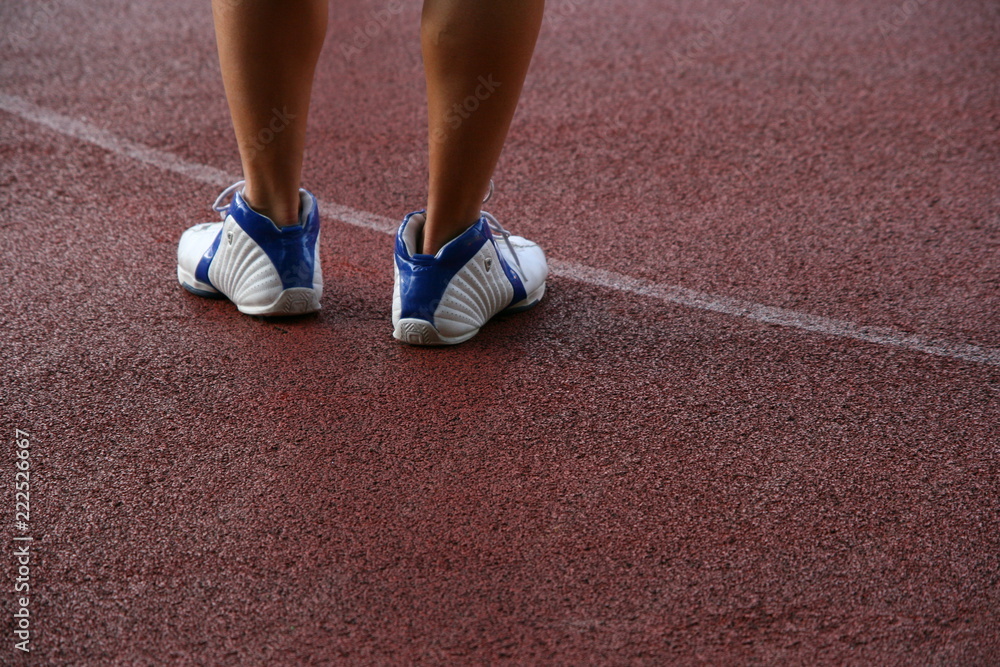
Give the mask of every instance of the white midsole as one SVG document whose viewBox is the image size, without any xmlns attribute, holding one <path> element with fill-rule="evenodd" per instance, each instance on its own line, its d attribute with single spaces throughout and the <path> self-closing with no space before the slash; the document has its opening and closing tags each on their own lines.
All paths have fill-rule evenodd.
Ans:
<svg viewBox="0 0 1000 667">
<path fill-rule="evenodd" d="M 178 266 L 177 273 L 179 282 L 187 287 L 214 294 L 219 294 L 219 292 L 212 286 L 196 279 L 194 275 L 184 269 L 180 266 Z"/>
<path fill-rule="evenodd" d="M 247 315 L 264 316 L 281 316 L 298 315 L 318 311 L 321 307 L 319 300 L 321 286 L 315 285 L 311 288 L 291 288 L 283 290 L 278 294 L 274 301 L 268 304 L 257 306 L 251 306 L 236 304 L 239 311 Z M 189 272 L 178 266 L 178 280 L 185 288 L 196 290 L 207 295 L 224 295 L 209 284 L 199 281 Z"/>
</svg>

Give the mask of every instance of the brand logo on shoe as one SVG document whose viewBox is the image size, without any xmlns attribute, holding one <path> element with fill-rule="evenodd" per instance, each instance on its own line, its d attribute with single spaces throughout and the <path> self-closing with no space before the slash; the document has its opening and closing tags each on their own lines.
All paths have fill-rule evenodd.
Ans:
<svg viewBox="0 0 1000 667">
<path fill-rule="evenodd" d="M 233 239 L 233 231 L 229 230 L 227 234 L 227 242 L 232 245 Z"/>
<path fill-rule="evenodd" d="M 485 270 L 486 272 L 490 272 L 493 262 L 492 258 L 486 258 L 485 261 Z"/>
</svg>

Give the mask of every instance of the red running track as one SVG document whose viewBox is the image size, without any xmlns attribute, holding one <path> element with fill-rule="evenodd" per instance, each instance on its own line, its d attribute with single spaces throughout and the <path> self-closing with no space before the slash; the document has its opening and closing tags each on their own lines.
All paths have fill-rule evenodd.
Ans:
<svg viewBox="0 0 1000 667">
<path fill-rule="evenodd" d="M 217 172 L 183 172 L 191 164 L 235 174 L 238 164 L 220 87 L 208 8 L 202 3 L 60 2 L 0 7 L 0 342 L 3 448 L 3 664 L 811 664 L 994 664 L 1000 661 L 1000 297 L 1000 97 L 1000 8 L 994 3 L 726 0 L 635 1 L 552 0 L 524 100 L 499 170 L 495 212 L 505 225 L 540 241 L 560 268 L 538 310 L 496 322 L 460 349 L 430 350 L 399 346 L 389 336 L 390 238 L 350 222 L 395 220 L 423 203 L 425 131 L 415 2 L 380 25 L 376 37 L 348 59 L 343 49 L 387 2 L 336 2 L 317 87 L 305 179 L 327 213 L 322 250 L 327 286 L 321 315 L 289 321 L 262 321 L 184 293 L 174 279 L 174 245 L 184 227 L 210 218 Z M 14 650 L 14 536 L 31 535 L 31 656 Z M 14 428 L 31 433 L 31 519 L 27 534 L 13 525 Z M 781 310 L 777 320 L 753 316 L 763 305 Z M 695 301 L 662 297 L 691 289 Z M 932 355 L 911 341 L 937 341 Z"/>
</svg>

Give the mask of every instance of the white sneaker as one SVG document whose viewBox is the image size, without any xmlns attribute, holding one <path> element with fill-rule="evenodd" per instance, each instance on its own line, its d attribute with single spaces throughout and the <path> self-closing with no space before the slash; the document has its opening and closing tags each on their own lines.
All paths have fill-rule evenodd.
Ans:
<svg viewBox="0 0 1000 667">
<path fill-rule="evenodd" d="M 475 336 L 486 322 L 497 314 L 520 312 L 535 306 L 544 294 L 548 270 L 544 253 L 539 245 L 505 231 L 491 214 L 486 213 L 464 233 L 447 244 L 434 256 L 417 253 L 417 241 L 427 217 L 424 210 L 407 215 L 398 230 L 395 245 L 395 283 L 393 299 L 394 338 L 416 345 L 444 345 L 461 343 Z"/>
<path fill-rule="evenodd" d="M 298 225 L 279 227 L 270 219 L 252 210 L 242 197 L 243 180 L 222 191 L 212 207 L 223 216 L 223 222 L 199 224 L 185 231 L 178 245 L 178 280 L 185 289 L 199 296 L 230 299 L 244 314 L 272 316 L 305 314 L 319 310 L 322 291 L 322 275 L 318 251 L 319 247 L 320 221 L 315 196 L 300 189 L 300 217 Z M 228 206 L 222 203 L 229 194 L 233 197 Z"/>
</svg>

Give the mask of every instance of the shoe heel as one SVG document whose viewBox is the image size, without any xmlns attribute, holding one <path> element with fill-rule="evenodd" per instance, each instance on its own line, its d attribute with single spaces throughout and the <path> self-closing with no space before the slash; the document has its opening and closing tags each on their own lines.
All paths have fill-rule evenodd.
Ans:
<svg viewBox="0 0 1000 667">
<path fill-rule="evenodd" d="M 276 314 L 289 315 L 296 315 L 309 313 L 317 311 L 321 308 L 316 290 L 309 288 L 291 288 L 283 291 L 276 302 L 275 305 Z"/>
<path fill-rule="evenodd" d="M 238 305 L 239 310 L 245 314 L 257 316 L 290 316 L 306 314 L 320 310 L 319 294 L 317 290 L 310 288 L 290 288 L 282 291 L 274 302 L 264 307 L 243 307 Z"/>
<path fill-rule="evenodd" d="M 407 344 L 424 346 L 455 345 L 473 338 L 479 331 L 478 327 L 459 336 L 451 337 L 444 337 L 431 323 L 426 320 L 415 318 L 406 318 L 398 321 L 394 328 L 393 337 Z"/>
<path fill-rule="evenodd" d="M 420 319 L 402 319 L 396 325 L 394 332 L 394 337 L 402 342 L 413 345 L 438 345 L 443 344 L 439 333 L 428 321 Z"/>
</svg>

